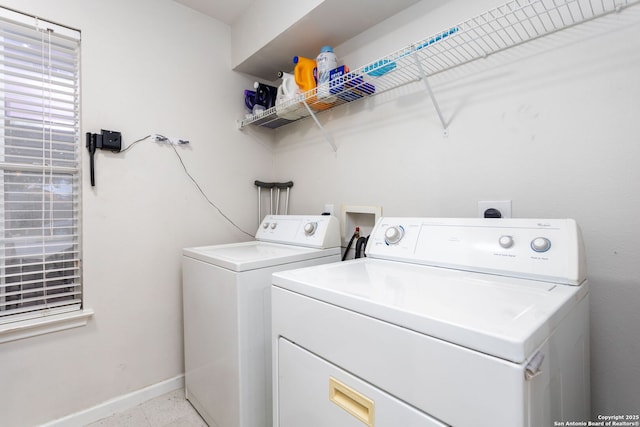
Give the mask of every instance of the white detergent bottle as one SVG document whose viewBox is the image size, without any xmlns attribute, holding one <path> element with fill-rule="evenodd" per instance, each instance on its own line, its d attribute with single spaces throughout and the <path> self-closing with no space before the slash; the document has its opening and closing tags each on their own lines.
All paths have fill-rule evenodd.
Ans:
<svg viewBox="0 0 640 427">
<path fill-rule="evenodd" d="M 294 75 L 286 72 L 279 72 L 278 74 L 282 79 L 282 83 L 278 88 L 276 100 L 276 114 L 280 117 L 290 120 L 296 120 L 309 114 L 308 113 L 303 105 L 299 102 L 301 100 L 300 89 L 296 83 Z"/>
<path fill-rule="evenodd" d="M 321 48 L 320 54 L 316 57 L 317 69 L 317 98 L 325 102 L 334 102 L 337 98 L 330 93 L 330 71 L 338 67 L 337 62 L 337 58 L 333 51 L 332 47 L 328 46 L 325 46 Z"/>
</svg>

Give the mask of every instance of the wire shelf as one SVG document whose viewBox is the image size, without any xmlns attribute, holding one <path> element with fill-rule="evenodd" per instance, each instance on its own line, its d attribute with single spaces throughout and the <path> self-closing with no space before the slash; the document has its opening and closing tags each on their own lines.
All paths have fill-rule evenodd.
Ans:
<svg viewBox="0 0 640 427">
<path fill-rule="evenodd" d="M 276 128 L 296 120 L 282 119 L 283 112 L 295 110 L 303 116 L 312 116 L 315 120 L 315 114 L 334 107 L 388 91 L 423 79 L 431 95 L 431 90 L 427 82 L 428 77 L 492 54 L 529 41 L 623 9 L 629 6 L 640 3 L 640 0 L 514 0 L 410 45 L 359 68 L 355 69 L 332 81 L 328 88 L 315 88 L 277 106 L 239 121 L 239 128 L 254 125 Z M 436 104 L 440 118 L 445 123 Z"/>
</svg>

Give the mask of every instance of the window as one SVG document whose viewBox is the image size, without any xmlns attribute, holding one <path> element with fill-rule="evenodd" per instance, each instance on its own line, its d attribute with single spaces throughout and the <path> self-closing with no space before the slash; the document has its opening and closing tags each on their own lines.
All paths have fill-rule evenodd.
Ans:
<svg viewBox="0 0 640 427">
<path fill-rule="evenodd" d="M 0 7 L 0 268 L 0 324 L 74 311 L 82 309 L 80 217 L 80 183 L 79 80 L 80 35 L 78 31 L 56 25 Z"/>
</svg>

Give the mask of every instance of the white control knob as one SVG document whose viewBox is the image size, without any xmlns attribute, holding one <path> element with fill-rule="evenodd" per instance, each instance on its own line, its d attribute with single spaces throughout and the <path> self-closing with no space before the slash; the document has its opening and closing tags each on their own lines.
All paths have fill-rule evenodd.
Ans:
<svg viewBox="0 0 640 427">
<path fill-rule="evenodd" d="M 509 235 L 504 235 L 499 238 L 499 244 L 502 248 L 507 249 L 512 247 L 514 243 L 513 237 Z"/>
<path fill-rule="evenodd" d="M 314 234 L 317 228 L 317 223 L 313 222 L 310 222 L 305 224 L 304 229 L 305 234 L 309 236 Z"/>
<path fill-rule="evenodd" d="M 262 226 L 263 226 L 264 229 L 267 229 L 269 227 L 269 223 L 268 222 L 264 222 Z"/>
<path fill-rule="evenodd" d="M 404 234 L 404 228 L 401 226 L 390 226 L 385 232 L 385 242 L 390 245 L 396 244 L 403 238 Z"/>
<path fill-rule="evenodd" d="M 551 246 L 551 243 L 549 239 L 543 237 L 539 237 L 534 239 L 533 239 L 531 243 L 531 248 L 536 252 L 545 252 L 549 250 Z"/>
<path fill-rule="evenodd" d="M 270 227 L 272 228 L 270 229 L 275 229 L 277 227 L 277 223 L 271 223 Z"/>
</svg>

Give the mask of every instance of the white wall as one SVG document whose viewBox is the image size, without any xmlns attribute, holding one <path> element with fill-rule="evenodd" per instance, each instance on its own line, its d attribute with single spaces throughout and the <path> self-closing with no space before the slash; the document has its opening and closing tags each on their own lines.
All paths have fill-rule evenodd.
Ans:
<svg viewBox="0 0 640 427">
<path fill-rule="evenodd" d="M 83 149 L 84 286 L 86 306 L 95 310 L 95 315 L 85 327 L 0 345 L 0 426 L 31 426 L 52 420 L 182 374 L 181 247 L 249 239 L 226 222 L 196 191 L 171 148 L 145 140 L 123 154 L 96 153 L 97 187 L 89 186 L 88 156 Z M 270 180 L 272 172 L 270 134 L 238 132 L 234 121 L 243 114 L 242 90 L 252 83 L 231 70 L 230 28 L 169 0 L 57 0 L 3 0 L 3 5 L 82 30 L 82 132 L 100 132 L 100 128 L 122 131 L 125 145 L 154 132 L 191 140 L 190 146 L 178 148 L 189 170 L 212 200 L 244 229 L 255 233 L 256 221 L 254 179 Z"/>
<path fill-rule="evenodd" d="M 346 105 L 318 116 L 339 146 L 335 155 L 310 120 L 279 128 L 275 162 L 276 179 L 294 180 L 297 189 L 290 205 L 296 212 L 320 212 L 325 203 L 356 205 L 381 205 L 386 216 L 468 217 L 477 215 L 477 201 L 511 199 L 514 217 L 574 217 L 582 227 L 586 245 L 591 298 L 592 414 L 637 414 L 640 377 L 640 310 L 640 275 L 637 264 L 640 257 L 640 143 L 640 6 L 564 31 L 434 77 L 431 83 L 449 126 L 449 137 L 443 137 L 442 127 L 421 82 L 353 105 Z M 334 50 L 352 69 L 498 5 L 503 1 L 487 0 L 474 2 L 458 0 L 436 7 L 426 0 Z"/>
</svg>

